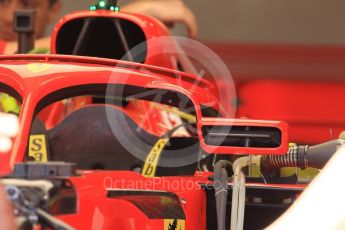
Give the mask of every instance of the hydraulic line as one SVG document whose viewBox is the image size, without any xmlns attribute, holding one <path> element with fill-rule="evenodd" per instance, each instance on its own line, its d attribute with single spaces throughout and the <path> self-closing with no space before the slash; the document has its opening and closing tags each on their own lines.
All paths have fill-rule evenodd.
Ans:
<svg viewBox="0 0 345 230">
<path fill-rule="evenodd" d="M 242 171 L 242 168 L 248 166 L 249 161 L 249 157 L 241 157 L 236 160 L 233 164 L 234 177 L 233 184 L 232 202 L 231 217 L 231 230 L 242 230 L 243 228 L 244 217 L 245 203 L 245 177 Z"/>
<path fill-rule="evenodd" d="M 226 214 L 227 197 L 228 193 L 228 171 L 230 171 L 232 166 L 231 162 L 223 160 L 220 160 L 215 164 L 214 169 L 214 173 L 215 195 L 216 202 L 217 224 L 217 229 L 220 230 L 225 230 Z"/>
<path fill-rule="evenodd" d="M 243 228 L 244 222 L 245 204 L 246 189 L 245 186 L 245 177 L 243 173 L 241 172 L 240 184 L 239 191 L 239 204 L 238 208 L 237 223 L 237 227 L 236 229 L 242 230 Z"/>
</svg>

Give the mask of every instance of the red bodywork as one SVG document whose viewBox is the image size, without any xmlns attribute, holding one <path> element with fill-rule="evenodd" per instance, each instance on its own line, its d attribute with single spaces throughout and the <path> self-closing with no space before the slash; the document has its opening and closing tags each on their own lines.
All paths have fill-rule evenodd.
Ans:
<svg viewBox="0 0 345 230">
<path fill-rule="evenodd" d="M 236 126 L 257 127 L 273 127 L 279 129 L 281 132 L 281 143 L 279 147 L 273 148 L 262 148 L 246 147 L 224 146 L 211 146 L 206 144 L 204 138 L 201 138 L 200 143 L 204 149 L 208 152 L 216 154 L 232 153 L 241 154 L 254 154 L 258 155 L 281 154 L 285 154 L 288 149 L 288 126 L 285 122 L 279 121 L 250 120 L 240 119 L 203 118 L 199 123 L 200 129 L 201 131 L 203 126 L 219 126 L 232 127 Z M 203 136 L 200 133 L 199 136 Z"/>
<path fill-rule="evenodd" d="M 180 93 L 188 97 L 195 106 L 197 120 L 202 120 L 201 105 L 207 105 L 211 106 L 225 116 L 228 111 L 222 111 L 212 85 L 202 79 L 196 88 L 194 84 L 196 76 L 178 71 L 172 63 L 170 55 L 149 57 L 144 64 L 140 64 L 96 58 L 54 55 L 16 55 L 0 57 L 0 82 L 17 92 L 23 100 L 20 118 L 20 128 L 11 153 L 0 155 L 0 164 L 1 174 L 9 173 L 16 163 L 23 162 L 35 109 L 41 99 L 58 90 L 73 86 L 93 84 L 119 84 L 143 87 L 150 89 L 165 89 Z M 163 229 L 164 225 L 162 218 L 150 218 L 142 212 L 141 208 L 136 205 L 125 196 L 113 197 L 107 196 L 110 191 L 125 190 L 148 191 L 170 193 L 177 196 L 176 205 L 182 207 L 186 220 L 185 225 L 186 229 L 206 229 L 207 221 L 207 200 L 204 187 L 214 183 L 208 179 L 211 173 L 207 172 L 197 172 L 194 176 L 146 178 L 134 172 L 112 171 L 82 171 L 79 176 L 71 177 L 70 180 L 75 188 L 77 195 L 77 213 L 58 217 L 77 229 Z M 93 15 L 98 16 L 125 18 L 139 24 L 148 38 L 170 35 L 164 26 L 156 20 L 145 16 L 98 11 L 99 12 L 81 12 L 67 16 L 57 25 L 55 32 L 67 21 L 80 17 Z M 42 114 L 49 127 L 60 121 L 59 115 L 63 109 L 63 105 L 55 104 Z M 306 185 L 275 185 L 248 183 L 247 188 L 264 188 L 302 190 Z M 164 204 L 164 198 L 157 200 L 138 197 L 142 200 L 146 201 L 148 206 L 155 207 L 155 204 Z M 283 150 L 287 148 L 286 125 L 281 125 L 284 136 Z M 44 70 L 36 72 L 30 71 L 29 65 L 40 65 Z M 52 37 L 52 52 L 55 52 L 56 33 Z M 243 152 L 250 152 L 252 149 L 242 149 Z M 154 46 L 159 50 L 165 47 Z M 199 138 L 202 144 L 202 138 L 199 134 Z"/>
<path fill-rule="evenodd" d="M 2 174 L 8 173 L 14 164 L 23 161 L 34 111 L 38 102 L 47 95 L 60 89 L 72 86 L 100 83 L 106 83 L 123 84 L 153 88 L 169 89 L 183 94 L 189 97 L 195 106 L 197 118 L 201 119 L 200 104 L 214 104 L 215 99 L 206 87 L 193 88 L 193 84 L 182 79 L 194 79 L 193 75 L 166 69 L 138 64 L 94 58 L 90 58 L 50 55 L 17 55 L 0 57 L 0 76 L 1 82 L 16 90 L 23 99 L 19 133 L 15 141 L 12 154 L 1 155 L 0 164 Z M 90 171 L 81 172 L 81 176 L 69 178 L 77 190 L 78 205 L 76 214 L 60 216 L 65 221 L 78 229 L 89 229 L 96 226 L 102 229 L 108 229 L 115 225 L 122 229 L 163 229 L 163 219 L 150 219 L 131 203 L 122 199 L 107 198 L 107 189 L 128 189 L 133 188 L 133 182 L 137 184 L 136 189 L 171 192 L 184 200 L 182 205 L 186 218 L 186 229 L 206 229 L 206 194 L 199 184 L 209 184 L 208 177 L 211 173 L 198 173 L 194 176 L 188 177 L 170 177 L 146 178 L 134 172 L 113 172 L 107 171 L 101 172 Z M 34 74 L 27 69 L 28 64 L 51 65 L 41 74 Z M 152 73 L 149 77 L 145 71 L 135 68 L 139 66 L 144 67 Z M 305 186 L 291 186 L 295 189 L 301 189 Z M 114 67 L 120 63 L 120 67 Z M 259 186 L 254 184 L 249 186 Z"/>
<path fill-rule="evenodd" d="M 14 164 L 23 161 L 34 111 L 37 104 L 43 97 L 53 92 L 66 87 L 99 83 L 109 83 L 142 86 L 149 88 L 162 88 L 174 90 L 188 96 L 198 109 L 200 104 L 209 104 L 214 99 L 209 93 L 207 88 L 200 87 L 192 91 L 188 91 L 192 84 L 184 81 L 179 87 L 176 82 L 187 78 L 192 80 L 194 76 L 161 68 L 129 63 L 91 58 L 60 56 L 38 56 L 18 55 L 10 57 L 1 57 L 0 76 L 1 82 L 16 90 L 23 99 L 19 133 L 15 141 L 12 154 L 1 155 L 0 166 L 2 174 L 8 173 Z M 185 213 L 188 220 L 185 224 L 187 228 L 205 229 L 205 195 L 198 183 L 205 182 L 207 177 L 203 176 L 188 178 L 166 178 L 165 180 L 183 185 L 186 180 L 194 182 L 194 187 L 187 191 L 183 187 L 177 186 L 170 189 L 165 188 L 163 183 L 158 183 L 157 178 L 147 179 L 135 172 L 85 172 L 80 176 L 70 178 L 76 189 L 78 196 L 78 214 L 60 217 L 78 229 L 88 229 L 96 226 L 102 229 L 108 229 L 115 225 L 122 229 L 145 229 L 149 228 L 158 229 L 163 229 L 163 220 L 150 220 L 136 207 L 122 199 L 111 199 L 106 197 L 107 189 L 127 189 L 128 185 L 120 183 L 115 184 L 112 182 L 125 180 L 127 184 L 135 182 L 143 185 L 142 189 L 149 190 L 161 190 L 173 192 L 186 201 Z M 29 63 L 47 64 L 52 66 L 41 74 L 34 74 L 27 69 Z M 144 70 L 134 70 L 141 66 L 153 73 L 149 77 Z M 107 180 L 111 180 L 111 186 L 106 184 Z M 199 108 L 196 116 L 201 116 Z M 121 63 L 121 67 L 113 67 Z M 171 77 L 171 75 L 178 76 L 178 78 Z"/>
<path fill-rule="evenodd" d="M 94 84 L 117 84 L 139 86 L 147 88 L 155 88 L 172 90 L 188 96 L 195 106 L 197 117 L 201 117 L 200 105 L 213 105 L 217 110 L 216 98 L 209 92 L 206 81 L 203 86 L 195 89 L 188 79 L 194 79 L 193 75 L 157 67 L 102 59 L 65 56 L 41 55 L 19 55 L 10 57 L 3 56 L 0 58 L 1 62 L 1 78 L 3 83 L 16 90 L 19 95 L 23 98 L 22 111 L 20 118 L 21 125 L 17 139 L 21 140 L 15 142 L 12 156 L 6 155 L 1 156 L 10 160 L 1 161 L 2 165 L 1 170 L 9 169 L 9 166 L 22 161 L 26 146 L 22 144 L 27 142 L 28 135 L 33 117 L 34 110 L 38 102 L 47 95 L 57 90 L 72 86 Z M 41 65 L 46 64 L 51 66 L 40 75 L 32 73 L 27 68 L 28 65 L 33 63 Z M 147 71 L 150 71 L 151 75 L 146 75 Z M 137 67 L 142 67 L 139 71 Z M 6 165 L 8 161 L 11 165 Z"/>
</svg>

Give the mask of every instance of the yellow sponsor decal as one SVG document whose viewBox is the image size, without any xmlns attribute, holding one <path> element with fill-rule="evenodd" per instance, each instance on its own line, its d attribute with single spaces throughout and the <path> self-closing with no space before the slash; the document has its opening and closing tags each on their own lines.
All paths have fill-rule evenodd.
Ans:
<svg viewBox="0 0 345 230">
<path fill-rule="evenodd" d="M 46 71 L 52 66 L 51 64 L 43 63 L 31 63 L 27 65 L 28 70 L 33 73 L 41 73 Z"/>
<path fill-rule="evenodd" d="M 289 148 L 296 147 L 296 143 L 289 142 L 288 148 L 289 146 Z"/>
<path fill-rule="evenodd" d="M 29 157 L 31 157 L 35 159 L 35 161 L 40 162 L 47 162 L 47 151 L 46 140 L 45 135 L 30 135 L 29 146 Z"/>
<path fill-rule="evenodd" d="M 177 219 L 164 219 L 164 230 L 185 230 L 185 220 Z"/>
<path fill-rule="evenodd" d="M 156 171 L 159 158 L 166 144 L 168 143 L 169 139 L 170 138 L 160 138 L 155 144 L 153 148 L 152 148 L 145 161 L 145 163 L 142 171 L 142 175 L 146 177 L 154 177 Z"/>
</svg>

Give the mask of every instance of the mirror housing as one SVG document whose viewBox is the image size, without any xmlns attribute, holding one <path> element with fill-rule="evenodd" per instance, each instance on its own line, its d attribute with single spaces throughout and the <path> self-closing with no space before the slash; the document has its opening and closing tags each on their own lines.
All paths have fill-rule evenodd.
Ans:
<svg viewBox="0 0 345 230">
<path fill-rule="evenodd" d="M 287 123 L 280 121 L 253 120 L 239 119 L 212 118 L 204 118 L 198 122 L 198 129 L 201 146 L 206 152 L 213 154 L 253 154 L 257 155 L 280 154 L 285 154 L 288 150 L 288 127 Z"/>
</svg>

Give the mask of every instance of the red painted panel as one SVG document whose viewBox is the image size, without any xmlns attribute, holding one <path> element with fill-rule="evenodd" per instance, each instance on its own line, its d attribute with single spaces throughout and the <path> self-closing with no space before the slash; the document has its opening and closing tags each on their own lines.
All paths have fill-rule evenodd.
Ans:
<svg viewBox="0 0 345 230">
<path fill-rule="evenodd" d="M 341 131 L 345 129 L 345 107 L 341 105 L 345 94 L 345 82 L 332 83 L 328 82 L 314 82 L 257 80 L 255 81 L 248 81 L 240 86 L 238 93 L 240 103 L 238 109 L 238 117 L 243 117 L 255 119 L 270 119 L 287 121 L 290 126 L 289 131 L 290 140 L 300 143 L 318 143 L 332 139 L 338 136 Z"/>
</svg>

